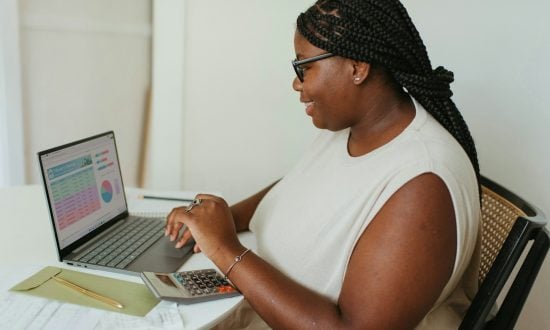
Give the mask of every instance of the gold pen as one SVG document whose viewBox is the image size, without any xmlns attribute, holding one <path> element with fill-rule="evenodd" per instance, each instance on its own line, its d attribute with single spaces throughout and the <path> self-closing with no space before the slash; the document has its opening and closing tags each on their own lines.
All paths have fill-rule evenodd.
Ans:
<svg viewBox="0 0 550 330">
<path fill-rule="evenodd" d="M 53 276 L 52 278 L 58 282 L 81 293 L 93 298 L 110 305 L 114 307 L 122 309 L 124 306 L 120 303 L 110 298 L 106 297 L 77 285 L 64 279 Z"/>
</svg>

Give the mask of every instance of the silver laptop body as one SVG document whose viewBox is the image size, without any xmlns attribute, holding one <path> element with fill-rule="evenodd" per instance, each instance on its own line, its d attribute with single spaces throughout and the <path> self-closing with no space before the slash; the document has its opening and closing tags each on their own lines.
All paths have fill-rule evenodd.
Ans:
<svg viewBox="0 0 550 330">
<path fill-rule="evenodd" d="M 38 156 L 54 234 L 59 260 L 71 265 L 138 275 L 142 271 L 159 272 L 175 272 L 192 253 L 192 242 L 178 250 L 163 234 L 164 218 L 143 218 L 129 215 L 116 146 L 114 132 L 111 131 L 39 152 Z"/>
</svg>

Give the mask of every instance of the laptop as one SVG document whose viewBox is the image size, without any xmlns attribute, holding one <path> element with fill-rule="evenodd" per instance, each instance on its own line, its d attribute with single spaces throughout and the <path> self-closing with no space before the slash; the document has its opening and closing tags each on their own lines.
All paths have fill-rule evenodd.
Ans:
<svg viewBox="0 0 550 330">
<path fill-rule="evenodd" d="M 137 275 L 144 271 L 170 273 L 178 270 L 192 253 L 192 241 L 179 250 L 164 235 L 165 219 L 134 216 L 129 214 L 117 151 L 114 132 L 110 131 L 39 152 L 38 157 L 49 209 L 59 260 L 69 265 Z"/>
</svg>

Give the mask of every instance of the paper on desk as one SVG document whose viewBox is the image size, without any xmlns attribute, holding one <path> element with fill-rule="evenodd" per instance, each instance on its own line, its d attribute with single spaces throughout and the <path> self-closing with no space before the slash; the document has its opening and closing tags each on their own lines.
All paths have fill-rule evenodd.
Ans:
<svg viewBox="0 0 550 330">
<path fill-rule="evenodd" d="M 167 301 L 163 301 L 143 318 L 120 314 L 110 313 L 105 317 L 102 318 L 94 330 L 109 330 L 114 329 L 121 330 L 152 329 L 161 329 L 166 330 L 175 329 L 180 330 L 185 328 L 176 303 Z"/>
<path fill-rule="evenodd" d="M 164 217 L 174 208 L 182 206 L 188 205 L 188 203 L 182 202 L 166 201 L 162 200 L 146 199 L 134 201 L 135 200 L 128 200 L 128 206 L 130 214 L 137 215 L 153 217 Z"/>
<path fill-rule="evenodd" d="M 47 267 L 22 282 L 11 288 L 10 291 L 29 294 L 42 297 L 100 309 L 138 316 L 145 316 L 154 306 L 158 304 L 159 300 L 152 295 L 145 285 L 121 280 L 53 267 Z M 61 284 L 51 279 L 54 275 L 90 290 L 118 301 L 125 307 L 121 309 L 116 308 L 85 295 Z"/>
<path fill-rule="evenodd" d="M 64 304 L 58 301 L 7 292 L 0 297 L 0 329 L 28 329 L 59 330 L 68 329 L 90 330 L 95 329 L 101 317 L 105 312 L 97 309 L 87 308 L 70 304 Z M 120 314 L 111 313 L 116 315 Z"/>
<path fill-rule="evenodd" d="M 30 329 L 53 330 L 70 330 L 74 329 L 85 330 L 108 330 L 115 329 L 119 330 L 154 329 L 162 329 L 166 330 L 173 329 L 185 329 L 176 303 L 163 301 L 144 317 L 140 317 L 110 312 L 41 298 L 7 292 L 0 296 L 0 329 Z"/>
</svg>

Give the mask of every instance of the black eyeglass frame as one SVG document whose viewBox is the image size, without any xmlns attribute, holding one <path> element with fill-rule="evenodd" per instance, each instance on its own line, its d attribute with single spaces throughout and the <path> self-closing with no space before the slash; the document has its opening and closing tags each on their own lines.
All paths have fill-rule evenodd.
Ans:
<svg viewBox="0 0 550 330">
<path fill-rule="evenodd" d="M 304 69 L 300 67 L 302 65 L 310 63 L 324 59 L 335 56 L 335 55 L 329 52 L 318 55 L 308 58 L 307 58 L 300 60 L 296 59 L 292 60 L 292 64 L 298 78 L 301 82 L 304 82 Z"/>
</svg>

